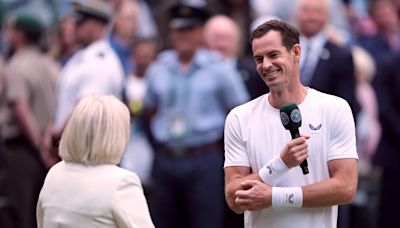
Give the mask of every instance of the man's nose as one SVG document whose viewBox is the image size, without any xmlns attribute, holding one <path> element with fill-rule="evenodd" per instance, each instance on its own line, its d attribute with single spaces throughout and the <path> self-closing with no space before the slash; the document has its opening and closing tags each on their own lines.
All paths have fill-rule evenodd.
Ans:
<svg viewBox="0 0 400 228">
<path fill-rule="evenodd" d="M 262 65 L 263 69 L 269 69 L 272 65 L 271 61 L 270 60 L 270 59 L 264 57 Z"/>
</svg>

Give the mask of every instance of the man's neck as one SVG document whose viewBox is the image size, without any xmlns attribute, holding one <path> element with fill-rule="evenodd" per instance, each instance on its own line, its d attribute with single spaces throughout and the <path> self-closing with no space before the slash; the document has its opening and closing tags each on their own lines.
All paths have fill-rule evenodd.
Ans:
<svg viewBox="0 0 400 228">
<path fill-rule="evenodd" d="M 195 53 L 187 53 L 183 54 L 179 54 L 179 60 L 180 66 L 183 71 L 186 71 L 189 67 L 193 60 L 194 56 Z"/>
<path fill-rule="evenodd" d="M 279 109 L 282 105 L 289 103 L 299 104 L 303 102 L 307 95 L 308 89 L 299 83 L 298 85 L 293 88 L 288 87 L 275 89 L 273 88 L 270 89 L 270 93 L 268 97 L 268 100 L 271 105 L 275 108 Z"/>
</svg>

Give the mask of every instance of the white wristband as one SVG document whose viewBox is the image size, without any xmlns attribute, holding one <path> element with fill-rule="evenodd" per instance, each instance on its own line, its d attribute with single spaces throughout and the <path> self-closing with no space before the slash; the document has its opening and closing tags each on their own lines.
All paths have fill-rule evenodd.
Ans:
<svg viewBox="0 0 400 228">
<path fill-rule="evenodd" d="M 302 207 L 303 203 L 303 197 L 302 188 L 300 187 L 273 187 L 272 190 L 272 207 L 295 207 L 299 208 Z"/>
<path fill-rule="evenodd" d="M 285 174 L 290 170 L 281 159 L 280 154 L 276 156 L 263 167 L 258 171 L 259 175 L 263 182 L 271 186 L 276 186 Z"/>
</svg>

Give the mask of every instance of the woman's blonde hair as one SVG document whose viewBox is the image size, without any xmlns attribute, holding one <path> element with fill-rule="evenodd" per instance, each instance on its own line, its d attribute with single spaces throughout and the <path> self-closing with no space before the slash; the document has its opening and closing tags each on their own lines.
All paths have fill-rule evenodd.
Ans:
<svg viewBox="0 0 400 228">
<path fill-rule="evenodd" d="M 116 164 L 120 162 L 124 150 L 128 142 L 130 127 L 130 117 L 128 109 L 123 103 L 113 96 L 90 96 L 82 98 L 75 108 L 70 118 L 62 135 L 59 147 L 60 156 L 64 161 L 80 163 L 87 165 L 112 164 Z"/>
</svg>

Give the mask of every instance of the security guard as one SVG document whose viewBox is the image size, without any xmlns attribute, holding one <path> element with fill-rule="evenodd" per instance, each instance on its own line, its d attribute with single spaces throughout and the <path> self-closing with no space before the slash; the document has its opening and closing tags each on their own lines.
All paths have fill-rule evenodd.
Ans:
<svg viewBox="0 0 400 228">
<path fill-rule="evenodd" d="M 43 37 L 44 25 L 40 19 L 31 14 L 21 13 L 10 19 L 7 24 L 8 34 L 6 39 L 11 55 L 4 66 L 5 106 L 0 112 L 5 118 L 1 121 L 2 129 L 1 133 L 4 138 L 4 157 L 7 162 L 2 164 L 3 175 L 5 183 L 1 185 L 1 191 L 7 190 L 6 195 L 16 217 L 17 227 L 36 227 L 35 214 L 36 203 L 46 174 L 47 159 L 42 156 L 40 143 L 42 134 L 54 118 L 54 111 L 56 104 L 56 79 L 59 73 L 59 68 L 56 62 L 40 50 L 40 42 Z M 0 227 L 15 227 L 9 223 L 3 224 L 0 220 Z M 6 211 L 2 210 L 1 214 Z"/>
<path fill-rule="evenodd" d="M 76 23 L 77 40 L 83 49 L 77 52 L 70 60 L 62 71 L 59 82 L 59 90 L 58 105 L 56 113 L 56 120 L 55 125 L 60 133 L 69 116 L 79 99 L 86 95 L 99 94 L 107 94 L 121 97 L 122 93 L 123 81 L 124 75 L 123 68 L 116 54 L 111 47 L 109 43 L 105 38 L 107 25 L 111 18 L 112 13 L 111 6 L 106 3 L 99 0 L 82 0 L 78 1 L 72 1 Z"/>
<path fill-rule="evenodd" d="M 203 42 L 202 26 L 207 17 L 207 13 L 201 8 L 179 3 L 170 9 L 171 20 L 169 24 L 174 50 L 163 51 L 147 71 L 148 88 L 145 100 L 145 111 L 150 123 L 150 131 L 154 139 L 155 155 L 152 186 L 155 190 L 150 193 L 150 208 L 156 228 L 178 227 L 201 227 L 214 228 L 223 227 L 224 218 L 223 169 L 223 156 L 222 139 L 225 116 L 231 108 L 247 101 L 248 95 L 244 85 L 234 69 L 224 65 L 217 55 L 201 47 Z"/>
</svg>

